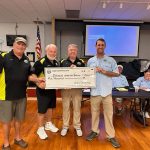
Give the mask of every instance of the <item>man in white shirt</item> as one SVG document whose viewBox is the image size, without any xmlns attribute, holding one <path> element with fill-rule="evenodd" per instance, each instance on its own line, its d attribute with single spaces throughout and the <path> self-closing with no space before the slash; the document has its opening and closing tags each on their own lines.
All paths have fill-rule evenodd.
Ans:
<svg viewBox="0 0 150 150">
<path fill-rule="evenodd" d="M 129 86 L 128 82 L 125 76 L 121 74 L 123 70 L 123 66 L 122 65 L 118 65 L 118 70 L 120 74 L 118 77 L 113 77 L 112 80 L 112 87 L 115 88 L 125 87 Z M 125 100 L 125 99 L 120 98 L 116 98 L 114 102 L 116 107 L 115 106 L 117 115 L 121 115 L 124 109 L 123 105 L 124 105 L 123 100 Z M 127 101 L 124 101 L 125 102 Z"/>
</svg>

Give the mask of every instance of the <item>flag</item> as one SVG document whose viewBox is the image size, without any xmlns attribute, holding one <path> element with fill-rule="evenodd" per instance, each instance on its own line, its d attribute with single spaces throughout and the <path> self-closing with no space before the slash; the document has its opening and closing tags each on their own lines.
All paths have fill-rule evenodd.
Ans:
<svg viewBox="0 0 150 150">
<path fill-rule="evenodd" d="M 36 48 L 35 46 L 36 53 L 38 60 L 41 58 L 42 51 L 41 47 L 41 43 L 40 34 L 39 25 L 37 25 L 37 35 Z"/>
</svg>

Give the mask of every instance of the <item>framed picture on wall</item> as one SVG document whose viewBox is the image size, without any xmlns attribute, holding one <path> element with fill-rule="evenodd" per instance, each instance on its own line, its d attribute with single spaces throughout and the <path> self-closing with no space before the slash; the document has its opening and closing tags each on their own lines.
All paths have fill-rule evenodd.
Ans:
<svg viewBox="0 0 150 150">
<path fill-rule="evenodd" d="M 35 62 L 35 52 L 27 52 L 26 54 L 29 59 L 30 62 Z"/>
</svg>

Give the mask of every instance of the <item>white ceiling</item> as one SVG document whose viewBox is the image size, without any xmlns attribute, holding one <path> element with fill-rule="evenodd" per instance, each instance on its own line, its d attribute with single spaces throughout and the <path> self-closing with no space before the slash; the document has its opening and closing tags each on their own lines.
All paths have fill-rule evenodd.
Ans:
<svg viewBox="0 0 150 150">
<path fill-rule="evenodd" d="M 97 19 L 104 20 L 102 19 L 109 20 L 138 20 L 146 22 L 150 22 L 150 9 L 148 10 L 146 9 L 148 4 L 150 0 L 115 0 L 117 2 L 112 2 L 113 0 L 0 0 L 0 22 L 21 22 L 23 23 L 28 22 L 26 23 L 33 22 L 38 17 L 41 21 L 45 22 L 47 21 L 51 21 L 52 16 L 53 16 L 57 19 L 65 19 L 66 17 L 65 10 L 80 10 L 80 15 L 79 19 Z M 106 6 L 106 8 L 103 8 L 103 2 L 101 1 L 107 1 Z M 120 2 L 122 1 L 123 3 L 123 9 L 119 8 Z"/>
</svg>

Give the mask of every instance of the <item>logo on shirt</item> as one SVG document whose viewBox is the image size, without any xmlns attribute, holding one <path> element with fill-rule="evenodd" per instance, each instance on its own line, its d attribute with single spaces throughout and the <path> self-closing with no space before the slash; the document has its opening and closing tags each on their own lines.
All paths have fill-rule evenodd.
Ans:
<svg viewBox="0 0 150 150">
<path fill-rule="evenodd" d="M 55 65 L 58 66 L 58 63 L 56 61 Z"/>
<path fill-rule="evenodd" d="M 77 65 L 81 65 L 81 62 L 77 62 Z"/>
<path fill-rule="evenodd" d="M 27 61 L 25 58 L 24 63 L 28 63 L 28 59 Z"/>
</svg>

